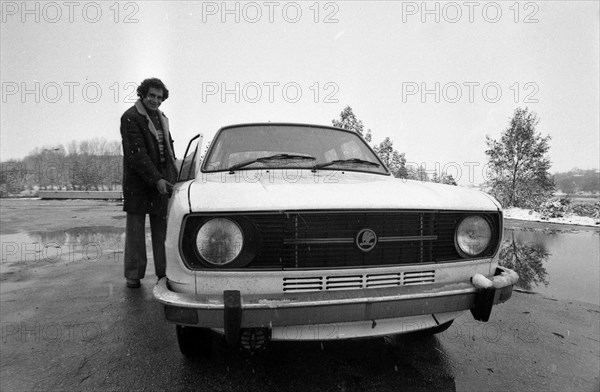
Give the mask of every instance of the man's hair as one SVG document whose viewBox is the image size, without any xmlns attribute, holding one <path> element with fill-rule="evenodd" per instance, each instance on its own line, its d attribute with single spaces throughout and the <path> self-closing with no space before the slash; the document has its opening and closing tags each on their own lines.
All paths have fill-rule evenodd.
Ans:
<svg viewBox="0 0 600 392">
<path fill-rule="evenodd" d="M 164 83 L 160 79 L 156 78 L 150 78 L 144 80 L 137 89 L 137 93 L 138 97 L 142 98 L 142 99 L 146 97 L 148 93 L 150 88 L 162 89 L 163 93 L 163 101 L 167 99 L 169 95 L 169 92 Z"/>
</svg>

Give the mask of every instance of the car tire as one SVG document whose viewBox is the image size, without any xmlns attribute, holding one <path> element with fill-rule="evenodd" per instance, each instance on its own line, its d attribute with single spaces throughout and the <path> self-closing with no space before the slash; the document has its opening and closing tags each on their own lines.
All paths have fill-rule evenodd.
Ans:
<svg viewBox="0 0 600 392">
<path fill-rule="evenodd" d="M 206 358 L 210 356 L 212 348 L 212 331 L 208 329 L 204 328 L 191 327 L 187 326 L 176 325 L 176 331 L 178 346 L 183 355 L 188 358 Z"/>
</svg>

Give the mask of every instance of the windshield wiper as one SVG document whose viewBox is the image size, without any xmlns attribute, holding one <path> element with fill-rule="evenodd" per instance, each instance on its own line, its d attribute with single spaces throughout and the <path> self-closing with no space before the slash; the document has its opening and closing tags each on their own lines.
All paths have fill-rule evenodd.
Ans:
<svg viewBox="0 0 600 392">
<path fill-rule="evenodd" d="M 312 156 L 308 155 L 290 154 L 274 154 L 276 155 L 267 156 L 254 159 L 245 162 L 241 162 L 232 166 L 228 169 L 230 172 L 241 168 L 257 162 L 261 163 L 274 160 L 286 160 L 290 159 L 311 160 L 316 160 L 316 158 Z"/>
<path fill-rule="evenodd" d="M 378 167 L 381 165 L 380 164 L 370 161 L 363 160 L 358 158 L 352 158 L 350 159 L 338 160 L 334 160 L 329 162 L 321 163 L 314 166 L 313 165 L 313 169 L 318 169 L 337 164 L 347 164 L 345 163 L 358 164 Z"/>
</svg>

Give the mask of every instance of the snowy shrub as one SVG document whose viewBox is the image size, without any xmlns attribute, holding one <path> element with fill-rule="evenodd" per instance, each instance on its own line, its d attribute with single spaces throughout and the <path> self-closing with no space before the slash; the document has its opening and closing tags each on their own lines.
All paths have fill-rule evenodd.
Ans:
<svg viewBox="0 0 600 392">
<path fill-rule="evenodd" d="M 600 219 L 600 201 L 596 201 L 598 202 L 593 203 L 574 205 L 572 208 L 572 212 L 577 215 L 591 217 L 596 219 Z"/>
<path fill-rule="evenodd" d="M 549 200 L 543 203 L 538 207 L 535 210 L 541 214 L 542 219 L 555 218 L 563 217 L 566 214 L 571 212 L 571 203 L 569 199 L 565 197 L 562 198 Z"/>
</svg>

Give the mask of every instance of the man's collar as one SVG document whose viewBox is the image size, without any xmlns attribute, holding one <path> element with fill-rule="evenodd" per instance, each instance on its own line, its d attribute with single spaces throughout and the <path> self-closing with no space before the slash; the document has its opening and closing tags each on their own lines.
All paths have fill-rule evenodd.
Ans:
<svg viewBox="0 0 600 392">
<path fill-rule="evenodd" d="M 149 118 L 150 116 L 148 112 L 143 104 L 141 99 L 138 99 L 135 104 L 135 106 L 138 112 L 143 115 Z M 156 113 L 160 116 L 166 117 L 163 112 L 158 109 Z"/>
</svg>

